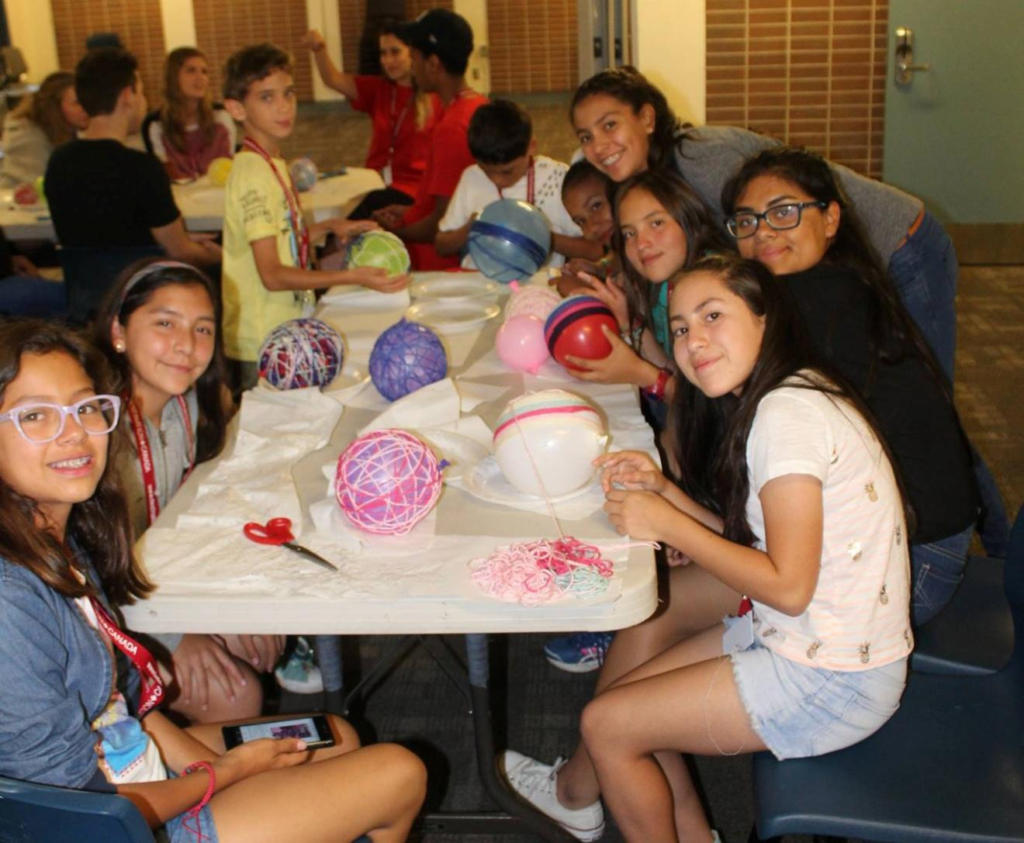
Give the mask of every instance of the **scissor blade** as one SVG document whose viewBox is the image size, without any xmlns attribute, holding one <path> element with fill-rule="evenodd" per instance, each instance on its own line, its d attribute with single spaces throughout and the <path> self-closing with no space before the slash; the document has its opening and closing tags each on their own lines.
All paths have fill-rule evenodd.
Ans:
<svg viewBox="0 0 1024 843">
<path fill-rule="evenodd" d="M 302 546 L 292 542 L 285 542 L 284 546 L 307 559 L 321 566 L 336 572 L 340 571 L 335 565 L 328 561 L 318 554 Z"/>
</svg>

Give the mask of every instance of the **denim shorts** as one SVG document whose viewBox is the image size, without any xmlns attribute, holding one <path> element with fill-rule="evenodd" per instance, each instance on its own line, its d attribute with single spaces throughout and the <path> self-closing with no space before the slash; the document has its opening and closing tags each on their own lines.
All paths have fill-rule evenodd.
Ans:
<svg viewBox="0 0 1024 843">
<path fill-rule="evenodd" d="M 188 828 L 185 827 L 186 817 L 185 813 L 175 816 L 166 823 L 163 830 L 169 843 L 196 843 L 197 837 L 194 830 L 198 821 L 204 843 L 218 843 L 218 837 L 210 806 L 208 803 L 199 813 L 197 818 L 187 820 Z M 172 771 L 168 769 L 168 778 L 172 779 L 178 776 Z M 161 839 L 158 835 L 157 840 Z"/>
<path fill-rule="evenodd" d="M 780 760 L 821 755 L 848 747 L 868 737 L 880 728 L 896 711 L 905 686 L 907 659 L 864 671 L 835 671 L 806 666 L 780 656 L 756 641 L 751 648 L 731 654 L 732 667 L 741 700 L 750 718 L 752 727 L 775 757 Z"/>
</svg>

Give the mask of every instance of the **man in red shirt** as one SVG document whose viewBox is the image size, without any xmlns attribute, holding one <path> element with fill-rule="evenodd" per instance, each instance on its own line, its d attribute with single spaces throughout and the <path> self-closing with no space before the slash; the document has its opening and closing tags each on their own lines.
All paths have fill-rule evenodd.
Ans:
<svg viewBox="0 0 1024 843">
<path fill-rule="evenodd" d="M 475 162 L 467 143 L 468 126 L 475 109 L 487 102 L 487 98 L 470 88 L 464 77 L 474 45 L 471 27 L 462 16 L 445 9 L 432 9 L 408 25 L 407 37 L 402 38 L 410 45 L 414 77 L 419 90 L 439 95 L 444 109 L 434 130 L 424 175 L 412 206 L 392 205 L 375 212 L 374 218 L 384 227 L 398 234 L 408 246 L 414 270 L 455 269 L 459 264 L 459 256 L 441 257 L 432 246 L 440 223 L 464 169 Z"/>
</svg>

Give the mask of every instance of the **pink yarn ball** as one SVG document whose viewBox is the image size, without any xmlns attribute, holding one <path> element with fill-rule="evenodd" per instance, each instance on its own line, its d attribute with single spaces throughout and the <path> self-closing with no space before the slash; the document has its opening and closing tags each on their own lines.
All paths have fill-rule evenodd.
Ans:
<svg viewBox="0 0 1024 843">
<path fill-rule="evenodd" d="M 517 286 L 506 305 L 504 318 L 506 322 L 518 316 L 532 316 L 544 321 L 562 301 L 558 293 L 550 288 L 535 286 Z"/>
<path fill-rule="evenodd" d="M 520 315 L 507 320 L 498 331 L 496 337 L 496 351 L 500 359 L 512 369 L 535 374 L 539 368 L 550 356 L 544 334 L 544 322 L 532 316 Z"/>
<path fill-rule="evenodd" d="M 336 499 L 342 511 L 354 525 L 367 532 L 383 535 L 399 535 L 407 533 L 432 510 L 441 492 L 441 465 L 432 451 L 417 438 L 402 430 L 386 429 L 371 432 L 354 440 L 339 457 L 334 485 Z"/>
</svg>

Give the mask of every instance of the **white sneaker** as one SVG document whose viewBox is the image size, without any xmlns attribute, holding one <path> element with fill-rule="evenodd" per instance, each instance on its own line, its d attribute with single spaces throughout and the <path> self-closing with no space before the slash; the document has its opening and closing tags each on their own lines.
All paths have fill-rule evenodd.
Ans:
<svg viewBox="0 0 1024 843">
<path fill-rule="evenodd" d="M 499 761 L 499 769 L 516 793 L 535 808 L 555 821 L 577 839 L 586 842 L 599 840 L 604 833 L 605 827 L 602 804 L 598 801 L 589 806 L 575 810 L 564 807 L 557 799 L 556 788 L 557 771 L 566 763 L 562 758 L 557 759 L 554 765 L 548 765 L 523 755 L 513 750 L 505 750 Z"/>
</svg>

